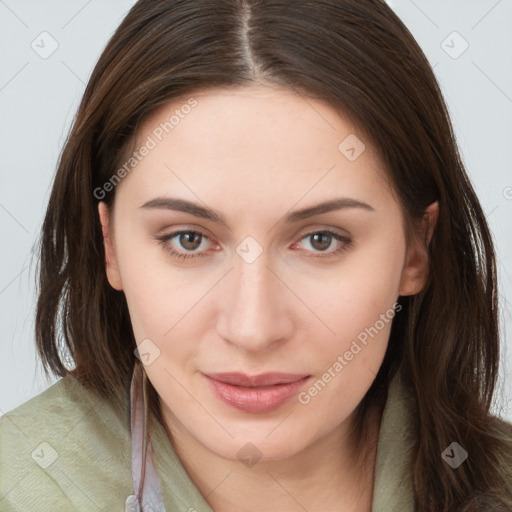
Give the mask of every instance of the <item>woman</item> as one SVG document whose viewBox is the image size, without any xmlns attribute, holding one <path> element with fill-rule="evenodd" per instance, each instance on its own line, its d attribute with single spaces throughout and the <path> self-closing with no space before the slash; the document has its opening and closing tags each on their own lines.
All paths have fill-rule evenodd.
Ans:
<svg viewBox="0 0 512 512">
<path fill-rule="evenodd" d="M 384 2 L 347 0 L 307 2 L 220 0 L 210 2 L 141 0 L 132 8 L 106 47 L 92 75 L 60 161 L 42 232 L 39 296 L 36 319 L 36 344 L 47 370 L 63 378 L 51 388 L 2 418 L 2 493 L 6 510 L 108 510 L 269 511 L 273 510 L 420 511 L 503 511 L 512 509 L 512 434 L 510 425 L 489 414 L 498 368 L 497 292 L 494 252 L 486 220 L 460 159 L 444 102 L 429 64 L 409 32 Z M 63 342 L 76 363 L 72 371 L 63 364 Z"/>
</svg>

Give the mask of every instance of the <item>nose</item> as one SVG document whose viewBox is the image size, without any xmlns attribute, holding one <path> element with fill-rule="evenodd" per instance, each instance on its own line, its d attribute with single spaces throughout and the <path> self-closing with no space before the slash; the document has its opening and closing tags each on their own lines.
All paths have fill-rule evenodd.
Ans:
<svg viewBox="0 0 512 512">
<path fill-rule="evenodd" d="M 236 346 L 244 352 L 260 352 L 282 343 L 291 337 L 293 328 L 290 306 L 290 292 L 276 274 L 268 265 L 268 259 L 265 252 L 250 264 L 236 256 L 233 270 L 229 274 L 222 288 L 217 325 L 218 334 L 228 342 Z"/>
</svg>

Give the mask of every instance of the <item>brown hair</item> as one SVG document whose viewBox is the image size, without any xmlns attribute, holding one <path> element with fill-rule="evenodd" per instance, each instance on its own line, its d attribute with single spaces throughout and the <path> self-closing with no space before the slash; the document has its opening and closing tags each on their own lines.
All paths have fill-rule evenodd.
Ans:
<svg viewBox="0 0 512 512">
<path fill-rule="evenodd" d="M 162 104 L 213 87 L 236 88 L 258 82 L 281 85 L 304 96 L 323 100 L 352 119 L 374 145 L 385 164 L 404 213 L 408 232 L 414 232 L 428 205 L 437 200 L 441 209 L 429 248 L 429 280 L 420 294 L 398 298 L 403 310 L 394 317 L 387 353 L 376 379 L 358 407 L 355 435 L 364 440 L 366 420 L 371 409 L 384 404 L 390 379 L 399 370 L 416 399 L 417 437 L 411 465 L 416 511 L 512 511 L 512 440 L 507 424 L 489 414 L 497 376 L 499 353 L 496 268 L 492 240 L 483 212 L 461 161 L 446 107 L 430 65 L 411 33 L 382 0 L 141 0 L 134 5 L 105 48 L 93 72 L 60 159 L 41 235 L 36 332 L 37 347 L 46 371 L 61 376 L 71 374 L 85 386 L 103 395 L 126 396 L 134 364 L 136 347 L 124 294 L 111 288 L 105 275 L 103 239 L 94 192 L 111 179 L 140 122 Z M 470 459 L 453 471 L 440 455 L 453 440 L 468 449 Z M 77 366 L 69 371 L 61 359 L 66 346 Z M 115 188 L 103 199 L 113 207 Z"/>
</svg>

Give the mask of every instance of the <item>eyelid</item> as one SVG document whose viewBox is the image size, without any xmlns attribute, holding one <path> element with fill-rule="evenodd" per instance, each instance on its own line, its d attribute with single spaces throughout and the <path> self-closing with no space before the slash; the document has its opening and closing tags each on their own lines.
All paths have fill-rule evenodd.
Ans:
<svg viewBox="0 0 512 512">
<path fill-rule="evenodd" d="M 164 237 L 173 236 L 179 233 L 184 232 L 197 232 L 210 239 L 214 236 L 205 228 L 199 225 L 193 224 L 180 224 L 173 226 L 167 226 L 161 229 L 156 232 L 156 236 Z"/>
<path fill-rule="evenodd" d="M 311 253 L 310 257 L 317 257 L 329 258 L 329 256 L 334 256 L 348 249 L 352 243 L 352 236 L 345 231 L 338 228 L 327 227 L 324 225 L 305 228 L 293 237 L 296 239 L 295 245 L 301 242 L 305 238 L 321 233 L 327 233 L 337 241 L 341 246 L 336 249 L 328 251 L 312 251 L 304 250 L 304 252 Z M 156 235 L 154 238 L 158 240 L 160 244 L 164 246 L 164 249 L 177 259 L 183 259 L 208 256 L 208 250 L 198 251 L 197 252 L 191 251 L 177 250 L 166 245 L 170 240 L 179 235 L 185 233 L 193 233 L 198 234 L 212 243 L 214 243 L 211 237 L 203 232 L 202 228 L 196 227 L 191 228 L 187 227 L 181 227 L 168 234 Z"/>
<path fill-rule="evenodd" d="M 293 236 L 293 239 L 301 240 L 304 236 L 314 234 L 320 232 L 333 232 L 341 237 L 352 238 L 352 237 L 348 231 L 340 228 L 318 223 L 317 225 L 310 226 L 303 228 Z M 204 228 L 192 224 L 188 225 L 179 226 L 176 230 L 166 234 L 166 228 L 162 229 L 156 234 L 160 237 L 171 237 L 183 232 L 196 232 L 211 240 L 215 238 Z"/>
<path fill-rule="evenodd" d="M 317 225 L 309 226 L 305 228 L 301 229 L 297 235 L 295 235 L 296 238 L 301 239 L 305 236 L 315 234 L 321 232 L 331 232 L 341 237 L 348 238 L 352 238 L 348 231 L 335 227 L 323 224 L 321 225 Z"/>
<path fill-rule="evenodd" d="M 205 257 L 209 255 L 207 250 L 199 251 L 196 252 L 192 251 L 177 250 L 170 245 L 170 240 L 179 235 L 186 233 L 191 233 L 198 234 L 212 243 L 212 237 L 204 233 L 202 228 L 194 227 L 195 228 L 181 227 L 170 233 L 158 235 L 159 234 L 153 236 L 167 253 L 176 260 L 179 261 L 192 259 L 200 257 Z"/>
<path fill-rule="evenodd" d="M 309 257 L 327 259 L 336 256 L 352 247 L 353 240 L 351 236 L 341 234 L 334 230 L 329 228 L 325 228 L 323 229 L 314 229 L 305 233 L 299 237 L 298 241 L 293 245 L 300 244 L 304 240 L 316 234 L 327 234 L 337 242 L 338 242 L 338 247 L 333 250 L 321 251 L 313 251 L 305 250 L 303 251 L 309 253 Z"/>
</svg>

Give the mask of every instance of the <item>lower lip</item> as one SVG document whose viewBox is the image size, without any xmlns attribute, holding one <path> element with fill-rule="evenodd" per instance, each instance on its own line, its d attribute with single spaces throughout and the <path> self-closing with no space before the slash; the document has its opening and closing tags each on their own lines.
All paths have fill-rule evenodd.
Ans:
<svg viewBox="0 0 512 512">
<path fill-rule="evenodd" d="M 237 409 L 247 412 L 254 413 L 270 411 L 277 408 L 282 405 L 299 392 L 309 377 L 305 377 L 299 380 L 289 383 L 270 386 L 258 387 L 245 387 L 233 385 L 218 381 L 206 376 L 205 376 L 211 388 L 219 399 Z"/>
</svg>

